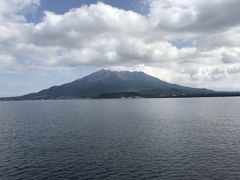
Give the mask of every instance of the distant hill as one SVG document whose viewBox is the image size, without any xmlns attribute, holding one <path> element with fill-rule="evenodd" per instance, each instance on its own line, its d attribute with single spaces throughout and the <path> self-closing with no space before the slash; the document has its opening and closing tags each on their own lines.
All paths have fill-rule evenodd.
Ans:
<svg viewBox="0 0 240 180">
<path fill-rule="evenodd" d="M 169 83 L 161 80 L 155 77 L 149 75 L 142 72 L 134 72 L 122 71 L 122 72 L 106 70 L 100 70 L 96 72 L 82 78 L 69 83 L 58 86 L 54 86 L 48 89 L 43 90 L 37 93 L 28 94 L 23 96 L 6 98 L 2 98 L 1 100 L 23 100 L 46 99 L 56 99 L 91 98 L 104 98 L 141 97 L 149 98 L 166 97 L 191 97 L 214 96 L 224 96 L 223 92 L 217 92 L 212 90 L 201 88 L 193 88 Z M 227 95 L 240 95 L 240 93 L 227 93 Z"/>
</svg>

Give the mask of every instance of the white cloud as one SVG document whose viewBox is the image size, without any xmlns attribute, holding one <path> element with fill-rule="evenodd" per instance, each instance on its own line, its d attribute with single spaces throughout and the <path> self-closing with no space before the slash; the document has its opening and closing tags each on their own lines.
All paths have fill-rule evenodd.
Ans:
<svg viewBox="0 0 240 180">
<path fill-rule="evenodd" d="M 112 7 L 103 3 L 99 3 L 70 10 L 64 14 L 56 14 L 52 12 L 46 11 L 44 17 L 41 22 L 34 24 L 26 21 L 24 17 L 24 11 L 40 4 L 40 0 L 14 0 L 12 1 L 0 0 L 0 51 L 3 55 L 0 56 L 0 67 L 4 67 L 6 71 L 49 71 L 49 69 L 66 69 L 79 67 L 83 65 L 92 66 L 98 68 L 108 68 L 134 70 L 141 70 L 165 80 L 177 83 L 199 87 L 204 86 L 218 88 L 227 86 L 233 83 L 237 84 L 239 73 L 240 37 L 240 21 L 237 14 L 240 6 L 238 0 L 215 0 L 211 1 L 203 0 L 200 2 L 196 0 L 149 0 L 150 6 L 150 10 L 149 14 L 145 15 Z M 189 46 L 184 46 L 178 49 L 174 43 L 175 39 L 190 42 Z M 233 88 L 240 88 L 240 84 Z"/>
<path fill-rule="evenodd" d="M 6 54 L 8 55 L 4 54 L 0 54 L 0 70 L 1 70 L 8 67 L 12 65 L 14 65 L 15 61 L 14 57 L 10 55 Z"/>
<path fill-rule="evenodd" d="M 239 26 L 240 22 L 239 18 L 237 18 L 240 11 L 240 0 L 200 0 L 202 1 L 196 0 L 149 0 L 150 4 L 150 15 L 155 21 L 158 25 L 160 29 L 161 28 L 178 32 L 179 31 L 185 31 L 192 32 L 190 31 L 201 32 L 210 32 L 210 33 L 218 31 L 224 31 L 230 27 Z"/>
<path fill-rule="evenodd" d="M 0 9 L 1 15 L 7 15 L 20 13 L 25 10 L 29 8 L 32 8 L 34 6 L 38 6 L 40 4 L 40 0 L 0 0 L 0 6 L 1 4 Z"/>
</svg>

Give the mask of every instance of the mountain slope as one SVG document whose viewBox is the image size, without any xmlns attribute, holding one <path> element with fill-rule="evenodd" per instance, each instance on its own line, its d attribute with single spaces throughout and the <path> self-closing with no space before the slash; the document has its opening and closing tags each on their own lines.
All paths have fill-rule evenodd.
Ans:
<svg viewBox="0 0 240 180">
<path fill-rule="evenodd" d="M 29 95 L 22 96 L 22 98 L 29 99 L 39 99 L 64 98 L 89 98 L 108 97 L 108 93 L 112 97 L 113 94 L 123 94 L 120 96 L 129 96 L 129 93 L 132 94 L 144 97 L 151 97 L 174 96 L 180 96 L 194 94 L 198 94 L 215 93 L 212 90 L 204 89 L 193 88 L 182 86 L 175 84 L 171 84 L 154 77 L 146 74 L 142 72 L 132 72 L 124 71 L 120 72 L 105 70 L 101 70 L 96 72 L 82 78 L 69 83 L 58 86 L 54 86 L 48 89 L 43 90 L 37 93 L 27 94 Z"/>
</svg>

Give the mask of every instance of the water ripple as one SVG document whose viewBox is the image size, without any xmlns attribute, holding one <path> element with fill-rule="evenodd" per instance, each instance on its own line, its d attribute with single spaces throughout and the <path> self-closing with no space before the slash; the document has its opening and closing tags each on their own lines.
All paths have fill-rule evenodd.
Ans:
<svg viewBox="0 0 240 180">
<path fill-rule="evenodd" d="M 17 179 L 50 179 L 125 179 L 180 179 L 240 179 L 240 110 L 240 98 L 200 98 L 198 99 L 150 99 L 128 100 L 100 100 L 46 101 L 6 102 L 0 102 L 0 179 L 8 180 Z"/>
</svg>

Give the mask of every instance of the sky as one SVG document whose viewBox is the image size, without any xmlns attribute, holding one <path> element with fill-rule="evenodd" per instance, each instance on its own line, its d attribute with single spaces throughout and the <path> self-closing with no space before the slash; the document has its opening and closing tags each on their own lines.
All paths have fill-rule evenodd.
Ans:
<svg viewBox="0 0 240 180">
<path fill-rule="evenodd" d="M 69 82 L 82 77 L 100 69 L 109 69 L 119 71 L 123 70 L 134 71 L 142 71 L 166 81 L 188 86 L 207 88 L 218 90 L 240 90 L 240 16 L 240 0 L 119 0 L 104 0 L 100 1 L 90 0 L 0 0 L 0 97 L 21 95 L 32 92 L 36 92 L 54 85 L 58 85 Z"/>
</svg>

